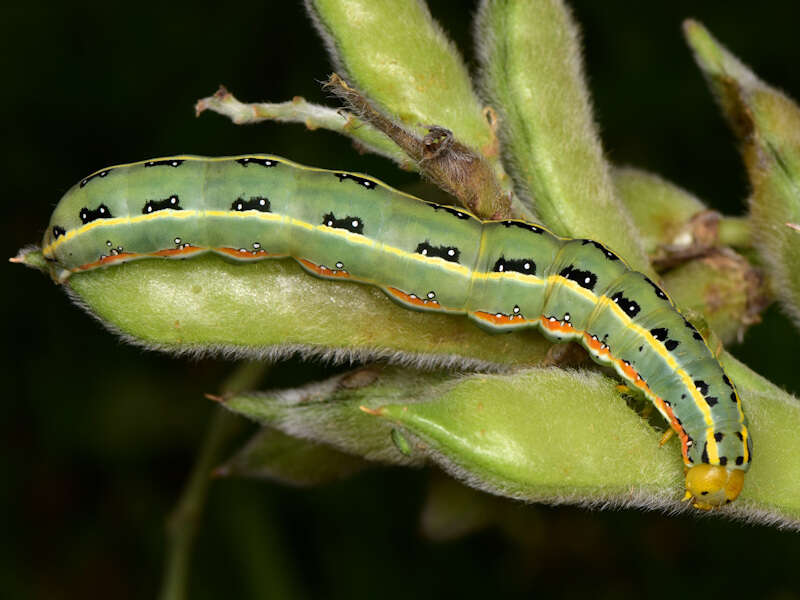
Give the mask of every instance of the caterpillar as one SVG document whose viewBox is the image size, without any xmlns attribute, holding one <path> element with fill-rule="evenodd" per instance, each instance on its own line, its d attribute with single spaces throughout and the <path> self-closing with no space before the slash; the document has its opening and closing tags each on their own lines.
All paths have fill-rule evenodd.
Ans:
<svg viewBox="0 0 800 600">
<path fill-rule="evenodd" d="M 464 209 L 431 203 L 400 192 L 367 175 L 306 167 L 272 155 L 257 155 L 211 158 L 185 155 L 114 166 L 92 173 L 69 190 L 56 207 L 43 240 L 43 253 L 56 280 L 63 283 L 71 274 L 145 258 L 183 259 L 210 251 L 240 262 L 291 257 L 313 276 L 377 285 L 393 300 L 410 309 L 465 314 L 491 333 L 536 327 L 550 340 L 580 342 L 596 363 L 612 367 L 623 380 L 650 400 L 679 437 L 686 474 L 686 497 L 695 507 L 708 510 L 736 499 L 752 460 L 752 443 L 738 393 L 698 331 L 680 314 L 667 294 L 648 277 L 629 268 L 625 261 L 598 241 L 558 237 L 540 225 L 513 219 L 482 221 Z"/>
</svg>

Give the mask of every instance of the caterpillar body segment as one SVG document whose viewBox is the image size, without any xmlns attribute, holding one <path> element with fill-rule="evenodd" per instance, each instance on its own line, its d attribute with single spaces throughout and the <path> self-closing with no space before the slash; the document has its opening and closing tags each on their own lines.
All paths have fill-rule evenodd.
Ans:
<svg viewBox="0 0 800 600">
<path fill-rule="evenodd" d="M 481 221 L 463 209 L 433 204 L 402 193 L 366 175 L 305 167 L 275 156 L 261 155 L 209 158 L 186 155 L 156 159 L 108 168 L 94 173 L 71 188 L 56 207 L 43 240 L 43 253 L 58 281 L 79 272 L 146 258 L 185 258 L 211 251 L 241 262 L 292 256 L 313 276 L 366 283 L 380 287 L 395 301 L 411 309 L 466 314 L 483 328 L 496 332 L 536 326 L 550 340 L 572 340 L 582 344 L 596 362 L 612 367 L 629 385 L 650 399 L 678 435 L 687 472 L 687 492 L 697 508 L 711 508 L 735 499 L 752 460 L 752 443 L 737 392 L 697 330 L 677 310 L 665 292 L 646 276 L 630 269 L 623 260 L 597 241 L 557 237 L 540 225 L 515 220 Z"/>
</svg>

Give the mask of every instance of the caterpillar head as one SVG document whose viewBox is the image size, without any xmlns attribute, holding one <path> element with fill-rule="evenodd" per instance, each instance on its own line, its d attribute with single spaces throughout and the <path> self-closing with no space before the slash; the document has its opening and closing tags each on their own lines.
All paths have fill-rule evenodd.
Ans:
<svg viewBox="0 0 800 600">
<path fill-rule="evenodd" d="M 729 469 L 720 465 L 712 465 L 704 463 L 690 467 L 686 473 L 686 492 L 685 501 L 691 500 L 695 508 L 702 510 L 710 510 L 728 503 L 737 498 L 743 486 L 744 478 L 744 471 L 739 469 Z"/>
</svg>

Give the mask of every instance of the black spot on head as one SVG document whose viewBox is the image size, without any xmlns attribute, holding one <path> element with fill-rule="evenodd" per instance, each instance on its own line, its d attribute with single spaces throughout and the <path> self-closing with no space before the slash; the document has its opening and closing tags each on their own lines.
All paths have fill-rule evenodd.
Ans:
<svg viewBox="0 0 800 600">
<path fill-rule="evenodd" d="M 246 168 L 251 164 L 255 164 L 264 167 L 275 167 L 278 163 L 277 161 L 269 159 L 258 158 L 252 157 L 246 157 L 244 158 L 236 159 L 236 162 Z"/>
<path fill-rule="evenodd" d="M 523 221 L 511 220 L 507 220 L 502 222 L 503 226 L 507 228 L 512 227 L 516 227 L 538 234 L 543 234 L 545 230 L 540 227 Z"/>
<path fill-rule="evenodd" d="M 725 456 L 720 456 L 719 459 L 719 464 L 722 466 L 726 466 L 727 464 L 727 457 Z"/>
<path fill-rule="evenodd" d="M 54 239 L 58 239 L 60 236 L 65 235 L 66 232 L 64 228 L 60 226 L 56 225 L 52 227 L 52 234 L 53 232 Z"/>
<path fill-rule="evenodd" d="M 179 197 L 176 195 L 172 195 L 167 198 L 160 200 L 148 200 L 145 204 L 142 211 L 143 214 L 148 214 L 163 210 L 182 210 L 179 204 Z"/>
<path fill-rule="evenodd" d="M 111 169 L 107 169 L 97 172 L 87 177 L 81 181 L 79 185 L 82 188 L 88 183 L 92 180 L 98 177 L 103 178 L 107 176 Z"/>
<path fill-rule="evenodd" d="M 375 189 L 377 185 L 374 181 L 347 173 L 337 172 L 333 174 L 338 178 L 340 182 L 347 180 L 351 180 L 356 183 L 365 188 L 370 190 Z"/>
<path fill-rule="evenodd" d="M 426 203 L 431 207 L 437 212 L 441 210 L 458 218 L 458 219 L 465 220 L 470 218 L 471 216 L 451 206 L 437 204 L 435 203 Z"/>
<path fill-rule="evenodd" d="M 673 351 L 679 344 L 679 342 L 675 340 L 671 339 L 665 342 L 665 346 L 668 351 Z"/>
<path fill-rule="evenodd" d="M 695 380 L 694 383 L 695 387 L 700 391 L 701 395 L 705 396 L 708 394 L 709 388 L 708 384 L 705 381 L 701 380 Z"/>
<path fill-rule="evenodd" d="M 716 442 L 720 442 L 723 440 L 724 436 L 725 435 L 721 432 L 715 432 L 714 434 L 714 438 Z"/>
<path fill-rule="evenodd" d="M 643 276 L 645 281 L 652 286 L 654 290 L 656 295 L 661 299 L 665 300 L 669 300 L 665 292 L 654 282 L 647 276 Z"/>
<path fill-rule="evenodd" d="M 606 259 L 613 261 L 619 260 L 619 256 L 607 248 L 602 244 L 596 241 L 587 239 L 582 240 L 582 245 L 590 244 L 600 250 L 604 255 Z"/>
<path fill-rule="evenodd" d="M 668 339 L 668 329 L 664 328 L 655 328 L 650 330 L 651 335 L 657 340 L 662 342 Z"/>
<path fill-rule="evenodd" d="M 179 167 L 185 161 L 182 159 L 176 159 L 168 159 L 149 161 L 145 162 L 145 167 L 167 166 L 175 168 Z"/>
<path fill-rule="evenodd" d="M 433 246 L 427 241 L 417 244 L 415 252 L 428 257 L 438 257 L 450 262 L 458 263 L 460 255 L 460 251 L 457 247 L 445 246 Z"/>
<path fill-rule="evenodd" d="M 591 291 L 597 283 L 597 277 L 592 271 L 576 269 L 573 264 L 563 268 L 559 274 L 560 276 L 577 283 L 582 287 Z"/>
<path fill-rule="evenodd" d="M 251 196 L 248 201 L 240 197 L 233 202 L 231 206 L 231 211 L 235 211 L 240 212 L 254 210 L 262 212 L 270 212 L 271 208 L 270 202 L 266 197 L 258 196 Z"/>
<path fill-rule="evenodd" d="M 103 219 L 112 218 L 112 214 L 106 205 L 100 204 L 97 209 L 91 210 L 86 207 L 82 208 L 79 213 L 80 220 L 84 224 L 86 224 L 99 219 Z"/>
<path fill-rule="evenodd" d="M 703 338 L 695 327 L 688 320 L 684 318 L 685 326 L 693 332 L 693 336 L 695 339 L 703 341 Z"/>
<path fill-rule="evenodd" d="M 712 407 L 718 404 L 718 398 L 716 397 L 710 397 L 710 396 L 705 398 L 709 406 Z"/>
<path fill-rule="evenodd" d="M 611 298 L 623 311 L 626 314 L 631 318 L 635 317 L 640 312 L 641 308 L 636 302 L 625 297 L 621 291 L 615 293 Z"/>
<path fill-rule="evenodd" d="M 493 272 L 506 272 L 511 271 L 529 275 L 536 275 L 536 263 L 531 259 L 524 258 L 520 259 L 507 259 L 502 255 L 496 262 L 493 268 Z"/>
<path fill-rule="evenodd" d="M 735 460 L 735 464 L 738 465 L 742 465 L 744 462 L 744 457 L 742 456 L 737 456 Z"/>
<path fill-rule="evenodd" d="M 363 231 L 364 223 L 361 218 L 347 215 L 347 217 L 340 219 L 335 217 L 335 216 L 332 212 L 324 215 L 323 217 L 322 224 L 332 228 L 344 229 L 350 232 L 363 235 Z"/>
</svg>

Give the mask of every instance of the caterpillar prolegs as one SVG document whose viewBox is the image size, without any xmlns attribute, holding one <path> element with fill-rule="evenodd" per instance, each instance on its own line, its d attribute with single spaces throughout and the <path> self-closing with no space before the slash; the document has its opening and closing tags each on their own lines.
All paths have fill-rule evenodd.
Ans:
<svg viewBox="0 0 800 600">
<path fill-rule="evenodd" d="M 536 326 L 550 340 L 581 342 L 596 362 L 613 367 L 619 376 L 650 399 L 680 437 L 688 497 L 704 510 L 736 499 L 752 459 L 752 445 L 738 393 L 698 331 L 679 313 L 666 293 L 646 276 L 629 268 L 623 260 L 595 240 L 560 238 L 539 225 L 517 220 L 482 221 L 462 209 L 430 203 L 402 193 L 366 175 L 304 167 L 272 155 L 252 155 L 222 158 L 178 156 L 107 168 L 86 177 L 66 193 L 56 208 L 43 241 L 43 253 L 59 282 L 74 273 L 144 258 L 184 258 L 211 251 L 242 262 L 291 256 L 314 276 L 377 285 L 399 304 L 418 310 L 464 313 L 484 328 L 496 332 Z"/>
</svg>

